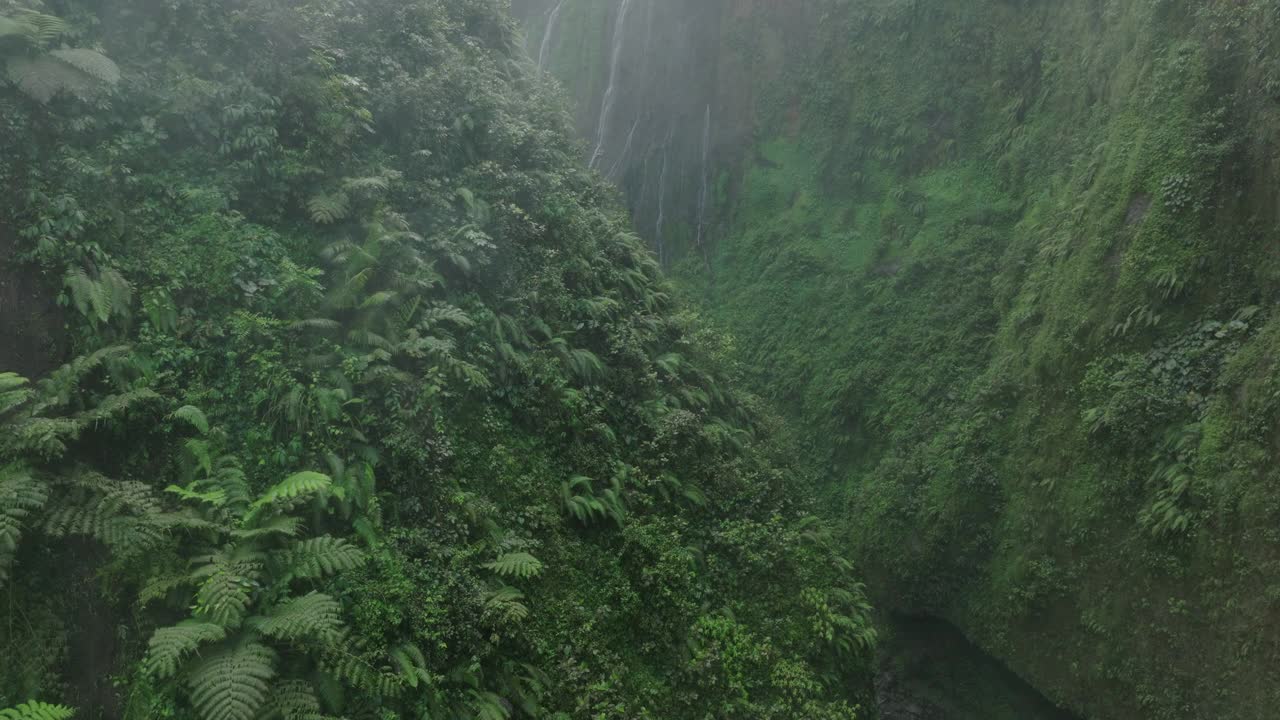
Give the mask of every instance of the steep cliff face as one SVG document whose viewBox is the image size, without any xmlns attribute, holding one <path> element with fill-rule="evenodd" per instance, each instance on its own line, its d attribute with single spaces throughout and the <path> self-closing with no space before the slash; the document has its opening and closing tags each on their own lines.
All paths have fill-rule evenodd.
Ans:
<svg viewBox="0 0 1280 720">
<path fill-rule="evenodd" d="M 672 143 L 684 161 L 664 196 L 695 240 L 663 251 L 708 313 L 732 330 L 758 389 L 789 413 L 830 482 L 831 500 L 883 606 L 942 615 L 1048 695 L 1091 718 L 1270 718 L 1280 699 L 1271 671 L 1280 661 L 1280 482 L 1276 353 L 1280 348 L 1277 169 L 1280 165 L 1280 11 L 1267 2 L 940 1 L 725 2 L 663 3 L 652 36 L 669 38 L 680 17 L 698 17 L 694 42 L 706 62 L 694 71 L 654 78 L 641 69 L 621 96 L 641 102 L 668 92 L 687 100 Z M 599 80 L 583 81 L 619 4 L 565 0 L 562 17 L 578 6 L 597 8 L 596 30 L 552 35 L 550 56 L 578 64 L 549 64 L 578 98 L 599 100 Z M 708 168 L 696 164 L 698 103 L 711 108 Z M 621 185 L 649 239 L 656 241 L 643 193 L 624 178 Z M 636 136 L 664 136 L 642 116 Z"/>
<path fill-rule="evenodd" d="M 533 61 L 563 81 L 575 107 L 575 122 L 583 142 L 583 160 L 619 186 L 632 210 L 635 227 L 668 261 L 681 257 L 691 248 L 703 247 L 715 178 L 705 173 L 724 166 L 731 152 L 749 142 L 751 126 L 738 93 L 750 88 L 749 82 L 725 82 L 719 36 L 724 14 L 723 2 L 667 3 L 656 0 L 609 0 L 594 2 L 571 0 L 513 0 L 513 10 L 527 28 L 527 48 Z"/>
</svg>

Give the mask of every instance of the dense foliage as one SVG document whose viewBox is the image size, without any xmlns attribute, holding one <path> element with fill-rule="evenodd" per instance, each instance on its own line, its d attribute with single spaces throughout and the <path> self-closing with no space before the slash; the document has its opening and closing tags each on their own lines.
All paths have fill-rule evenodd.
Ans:
<svg viewBox="0 0 1280 720">
<path fill-rule="evenodd" d="M 882 606 L 943 616 L 1054 698 L 1090 718 L 1272 718 L 1280 696 L 1272 671 L 1280 659 L 1274 619 L 1280 592 L 1280 490 L 1275 359 L 1280 338 L 1276 150 L 1280 143 L 1280 15 L 1274 2 L 841 0 L 767 3 L 727 0 L 721 24 L 721 65 L 748 79 L 749 88 L 721 92 L 757 119 L 751 146 L 722 151 L 721 227 L 708 272 L 701 257 L 688 261 L 679 276 L 738 340 L 753 386 L 785 411 L 832 482 L 830 503 Z"/>
<path fill-rule="evenodd" d="M 0 1 L 0 191 L 0 275 L 33 294 L 23 300 L 57 322 L 34 329 L 5 322 L 2 343 L 53 349 L 0 379 L 0 705 L 4 718 L 189 718 L 813 718 L 863 718 L 872 633 L 860 584 L 810 510 L 806 485 L 779 462 L 768 419 L 732 390 L 727 345 L 675 305 L 652 257 L 627 230 L 606 187 L 576 165 L 560 97 L 513 47 L 516 34 L 499 0 L 54 0 L 38 5 Z"/>
</svg>

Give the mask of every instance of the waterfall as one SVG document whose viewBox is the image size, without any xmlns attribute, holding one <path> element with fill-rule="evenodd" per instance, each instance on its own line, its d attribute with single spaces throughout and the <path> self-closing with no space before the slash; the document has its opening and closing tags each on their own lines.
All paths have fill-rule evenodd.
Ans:
<svg viewBox="0 0 1280 720">
<path fill-rule="evenodd" d="M 663 147 L 663 157 L 658 186 L 658 204 L 657 217 L 655 225 L 655 245 L 660 263 L 664 260 L 664 251 L 662 231 L 665 218 L 665 185 L 668 167 L 668 154 L 671 137 L 670 131 Z"/>
<path fill-rule="evenodd" d="M 624 37 L 623 33 L 625 21 L 631 0 L 622 0 L 614 25 L 612 43 L 612 50 L 607 88 L 603 96 L 597 131 L 597 143 L 589 162 L 589 167 L 594 169 L 602 157 L 616 92 L 615 82 L 622 51 Z"/>
<path fill-rule="evenodd" d="M 558 22 L 559 16 L 563 7 L 565 0 L 560 0 L 550 12 L 544 32 L 538 55 L 538 66 L 539 70 L 545 69 L 546 62 L 552 36 Z"/>
<path fill-rule="evenodd" d="M 610 179 L 614 178 L 631 151 L 635 134 L 640 122 L 640 118 L 638 115 L 629 132 L 621 153 L 606 176 Z"/>
<path fill-rule="evenodd" d="M 702 151 L 701 178 L 701 186 L 698 204 L 698 217 L 696 246 L 702 249 L 702 244 L 705 226 L 705 215 L 709 191 L 708 165 L 711 122 L 711 107 L 709 103 L 705 111 Z"/>
</svg>

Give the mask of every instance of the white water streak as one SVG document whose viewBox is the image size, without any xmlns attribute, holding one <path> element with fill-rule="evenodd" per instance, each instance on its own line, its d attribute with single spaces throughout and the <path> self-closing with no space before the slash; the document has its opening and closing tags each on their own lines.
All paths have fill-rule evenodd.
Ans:
<svg viewBox="0 0 1280 720">
<path fill-rule="evenodd" d="M 708 167 L 711 123 L 711 107 L 708 103 L 705 114 L 703 136 L 701 178 L 701 188 L 699 196 L 697 236 L 696 245 L 701 249 L 705 228 L 705 215 L 708 201 L 709 187 Z"/>
<path fill-rule="evenodd" d="M 663 158 L 658 187 L 658 209 L 655 227 L 655 244 L 660 262 L 664 260 L 664 251 L 662 231 L 665 219 L 665 188 L 668 166 L 668 154 L 671 137 L 669 132 L 667 140 L 663 147 Z"/>
<path fill-rule="evenodd" d="M 614 25 L 612 43 L 612 50 L 608 83 L 602 102 L 597 131 L 597 143 L 589 162 L 589 167 L 595 168 L 603 155 L 605 142 L 612 112 L 616 93 L 615 83 L 625 37 L 623 32 L 626 19 L 631 0 L 622 0 Z"/>
<path fill-rule="evenodd" d="M 607 175 L 608 179 L 614 179 L 617 173 L 629 155 L 632 148 L 634 137 L 640 121 L 638 116 L 632 125 L 623 148 L 618 158 L 609 171 Z"/>
<path fill-rule="evenodd" d="M 552 36 L 557 25 L 560 14 L 564 4 L 565 0 L 560 0 L 557 4 L 551 11 L 549 15 L 540 47 L 538 57 L 538 67 L 540 71 L 545 69 Z"/>
</svg>

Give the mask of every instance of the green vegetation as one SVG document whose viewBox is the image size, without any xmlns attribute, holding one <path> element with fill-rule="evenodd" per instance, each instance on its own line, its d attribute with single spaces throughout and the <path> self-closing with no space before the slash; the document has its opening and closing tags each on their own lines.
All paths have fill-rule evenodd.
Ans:
<svg viewBox="0 0 1280 720">
<path fill-rule="evenodd" d="M 1270 670 L 1280 661 L 1280 638 L 1271 627 L 1280 592 L 1280 479 L 1276 472 L 1277 255 L 1275 147 L 1280 135 L 1280 13 L 1268 2 L 833 2 L 814 3 L 801 21 L 797 2 L 725 10 L 721 60 L 745 67 L 757 122 L 753 145 L 739 151 L 741 186 L 717 211 L 727 227 L 704 273 L 701 258 L 688 259 L 678 275 L 685 290 L 734 335 L 750 384 L 787 414 L 816 470 L 833 478 L 828 494 L 841 535 L 863 566 L 879 606 L 945 617 L 1045 693 L 1090 718 L 1270 718 L 1280 701 Z"/>
<path fill-rule="evenodd" d="M 33 6 L 0 0 L 0 188 L 9 200 L 0 212 L 1 279 L 33 279 L 34 301 L 63 325 L 41 328 L 69 353 L 38 358 L 30 372 L 0 374 L 0 599 L 0 719 L 177 718 L 228 720 L 327 718 L 867 718 L 874 633 L 858 576 L 814 512 L 811 480 L 789 467 L 777 423 L 737 390 L 730 346 L 679 305 L 600 181 L 580 169 L 557 91 L 513 47 L 518 37 L 499 0 L 55 1 Z M 9 348 L 33 338 L 0 337 Z"/>
</svg>

